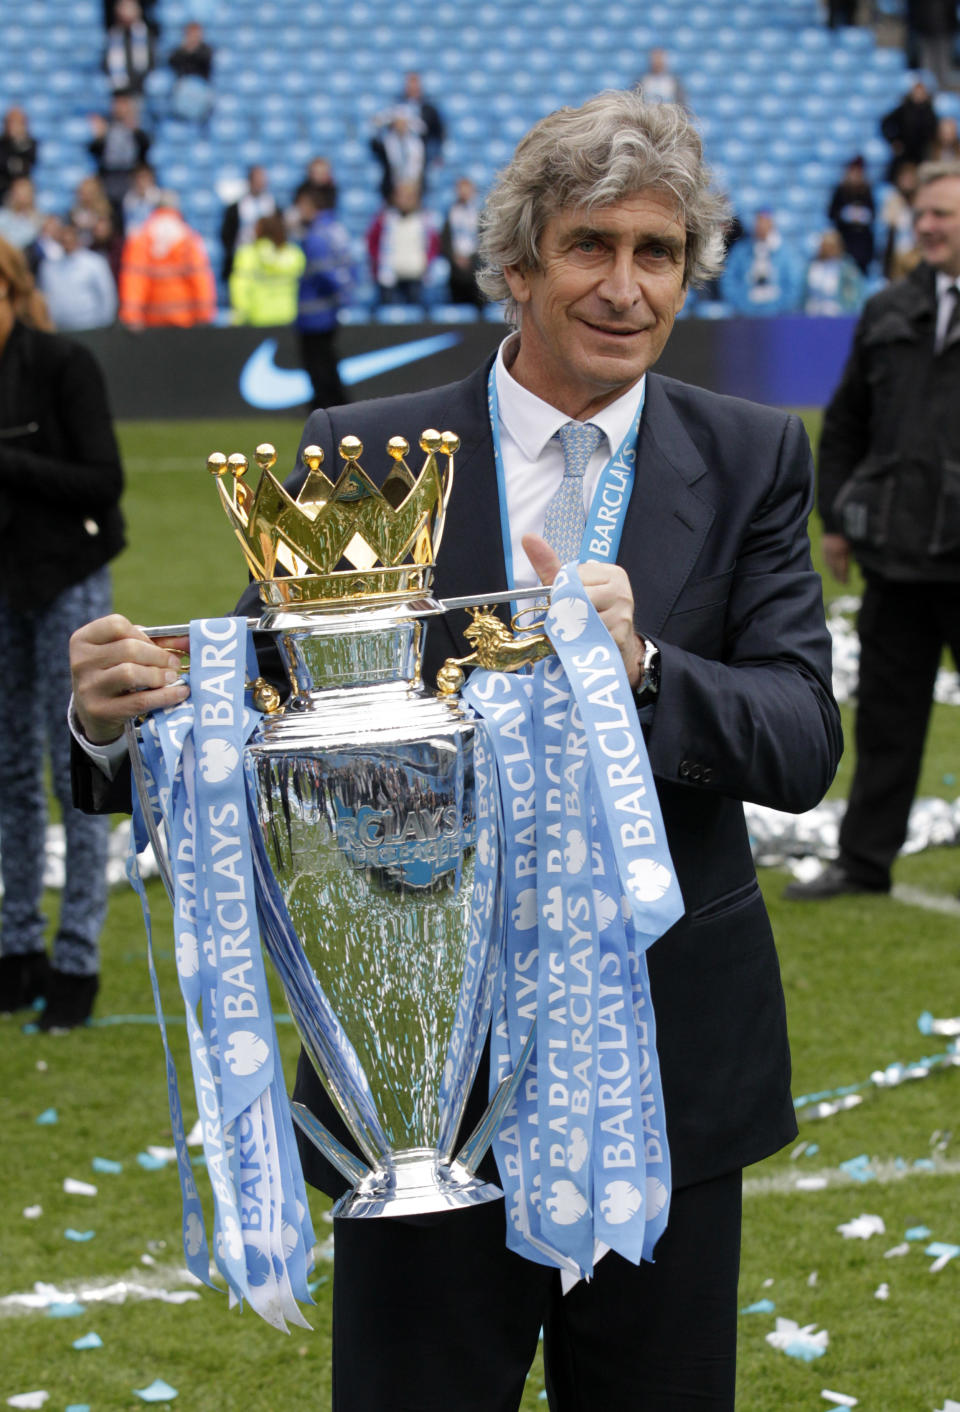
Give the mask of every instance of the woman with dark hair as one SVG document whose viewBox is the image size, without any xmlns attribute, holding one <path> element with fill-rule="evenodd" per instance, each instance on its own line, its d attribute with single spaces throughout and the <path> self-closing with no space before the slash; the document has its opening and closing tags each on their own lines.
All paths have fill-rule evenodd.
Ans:
<svg viewBox="0 0 960 1412">
<path fill-rule="evenodd" d="M 0 919 L 0 1011 L 14 1011 L 47 1000 L 39 1022 L 44 1030 L 70 1029 L 89 1018 L 99 983 L 99 936 L 106 909 L 106 872 L 109 820 L 89 817 L 72 808 L 67 715 L 70 692 L 68 641 L 74 630 L 112 607 L 108 562 L 124 547 L 123 524 L 118 505 L 124 479 L 101 371 L 88 349 L 51 331 L 46 308 L 21 252 L 0 238 L 0 526 L 5 551 L 0 559 L 0 655 L 5 671 L 5 689 L 0 695 L 0 870 L 4 889 Z M 41 905 L 45 862 L 46 802 L 43 761 L 47 752 L 66 836 L 66 873 L 59 920 L 48 965 Z"/>
<path fill-rule="evenodd" d="M 30 177 L 37 160 L 38 152 L 37 142 L 30 132 L 26 114 L 20 107 L 11 107 L 5 112 L 0 139 L 0 201 L 4 198 L 12 182 L 21 177 Z"/>
</svg>

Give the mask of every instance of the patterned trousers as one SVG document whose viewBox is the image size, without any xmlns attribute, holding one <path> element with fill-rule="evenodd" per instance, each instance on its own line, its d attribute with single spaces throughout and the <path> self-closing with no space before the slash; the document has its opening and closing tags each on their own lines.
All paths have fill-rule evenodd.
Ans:
<svg viewBox="0 0 960 1412">
<path fill-rule="evenodd" d="M 4 892 L 0 914 L 0 949 L 4 955 L 37 952 L 44 950 L 46 920 L 40 908 L 42 902 L 47 812 L 44 772 L 45 751 L 49 751 L 52 785 L 61 807 L 66 839 L 66 878 L 51 959 L 55 969 L 74 975 L 93 975 L 99 971 L 99 937 L 107 907 L 106 866 L 110 819 L 85 815 L 71 806 L 70 735 L 66 717 L 71 690 L 68 654 L 69 637 L 76 628 L 111 611 L 110 571 L 106 566 L 60 594 L 47 608 L 37 612 L 13 610 L 5 594 L 0 593 L 0 655 L 5 675 L 4 691 L 0 692 L 0 868 Z"/>
</svg>

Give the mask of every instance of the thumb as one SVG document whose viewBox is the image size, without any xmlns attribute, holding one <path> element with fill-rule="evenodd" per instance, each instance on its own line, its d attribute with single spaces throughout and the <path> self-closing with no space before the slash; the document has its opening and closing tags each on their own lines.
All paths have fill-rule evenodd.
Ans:
<svg viewBox="0 0 960 1412">
<path fill-rule="evenodd" d="M 562 565 L 553 548 L 541 537 L 534 534 L 527 534 L 522 537 L 521 545 L 542 584 L 551 584 Z"/>
</svg>

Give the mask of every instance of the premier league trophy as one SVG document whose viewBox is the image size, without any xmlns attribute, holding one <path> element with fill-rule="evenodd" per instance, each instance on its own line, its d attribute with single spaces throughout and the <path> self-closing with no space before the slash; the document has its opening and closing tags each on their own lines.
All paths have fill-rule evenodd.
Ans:
<svg viewBox="0 0 960 1412">
<path fill-rule="evenodd" d="M 454 694 L 434 695 L 420 681 L 423 626 L 443 608 L 428 595 L 459 443 L 455 434 L 425 431 L 420 444 L 426 458 L 418 477 L 408 469 L 409 443 L 396 437 L 386 447 L 393 464 L 381 489 L 362 470 L 359 440 L 345 437 L 339 448 L 343 466 L 335 482 L 324 473 L 320 448 L 305 450 L 306 479 L 295 501 L 272 474 L 276 453 L 267 445 L 256 450 L 262 477 L 255 492 L 247 486 L 245 457 L 213 455 L 208 464 L 265 606 L 257 627 L 274 635 L 292 685 L 285 704 L 270 685 L 258 681 L 253 700 L 266 713 L 243 753 L 260 931 L 303 1045 L 366 1162 L 344 1149 L 301 1104 L 292 1104 L 294 1120 L 352 1185 L 336 1214 L 355 1217 L 428 1212 L 489 1201 L 502 1193 L 473 1172 L 513 1096 L 519 1072 L 503 1085 L 471 1141 L 458 1153 L 455 1141 L 488 1029 L 499 954 L 496 803 L 493 758 L 483 723 L 465 713 Z"/>
</svg>

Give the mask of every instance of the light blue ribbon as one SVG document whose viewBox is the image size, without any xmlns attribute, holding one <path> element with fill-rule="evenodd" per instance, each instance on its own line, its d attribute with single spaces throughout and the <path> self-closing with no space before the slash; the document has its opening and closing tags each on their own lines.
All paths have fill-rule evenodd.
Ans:
<svg viewBox="0 0 960 1412">
<path fill-rule="evenodd" d="M 667 1220 L 670 1189 L 669 1157 L 645 949 L 684 914 L 643 737 L 619 651 L 595 612 L 572 565 L 555 580 L 546 627 L 559 656 L 540 663 L 529 677 L 475 671 L 462 694 L 470 706 L 486 720 L 496 751 L 505 834 L 504 882 L 506 938 L 502 994 L 495 1011 L 491 1042 L 491 1090 L 509 1072 L 536 1018 L 536 1049 L 517 1097 L 494 1143 L 507 1202 L 508 1244 L 528 1259 L 552 1264 L 574 1276 L 590 1275 L 595 1259 L 608 1247 L 632 1261 L 649 1258 Z"/>
</svg>

